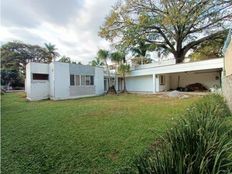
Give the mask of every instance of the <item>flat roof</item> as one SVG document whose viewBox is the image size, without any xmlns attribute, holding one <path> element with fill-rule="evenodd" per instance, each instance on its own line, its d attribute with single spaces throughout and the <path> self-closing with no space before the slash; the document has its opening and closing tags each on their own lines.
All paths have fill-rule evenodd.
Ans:
<svg viewBox="0 0 232 174">
<path fill-rule="evenodd" d="M 157 74 L 176 73 L 180 72 L 197 71 L 201 70 L 218 69 L 222 69 L 223 67 L 223 58 L 214 58 L 216 59 L 212 59 L 200 61 L 183 63 L 175 64 L 160 66 L 146 68 L 134 70 L 133 70 L 126 76 L 139 76 Z"/>
</svg>

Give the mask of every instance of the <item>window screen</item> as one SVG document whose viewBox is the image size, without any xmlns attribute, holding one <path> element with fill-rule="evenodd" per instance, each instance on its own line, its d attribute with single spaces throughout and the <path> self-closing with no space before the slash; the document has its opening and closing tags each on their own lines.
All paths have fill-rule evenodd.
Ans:
<svg viewBox="0 0 232 174">
<path fill-rule="evenodd" d="M 90 78 L 91 80 L 90 76 L 86 76 L 86 85 L 90 85 Z"/>
<path fill-rule="evenodd" d="M 47 74 L 43 74 L 33 73 L 33 80 L 48 80 L 49 75 Z"/>
<path fill-rule="evenodd" d="M 75 83 L 76 81 L 75 85 L 77 86 L 80 86 L 80 75 L 76 75 L 75 77 L 76 79 Z"/>
<path fill-rule="evenodd" d="M 81 85 L 84 86 L 86 85 L 86 76 L 82 75 L 81 78 Z"/>
<path fill-rule="evenodd" d="M 70 86 L 74 86 L 75 85 L 74 76 L 75 75 L 70 75 Z"/>
</svg>

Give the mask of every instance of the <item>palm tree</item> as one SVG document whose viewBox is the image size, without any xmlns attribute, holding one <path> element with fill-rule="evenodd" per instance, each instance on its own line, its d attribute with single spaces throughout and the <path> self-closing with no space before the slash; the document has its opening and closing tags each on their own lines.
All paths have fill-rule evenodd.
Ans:
<svg viewBox="0 0 232 174">
<path fill-rule="evenodd" d="M 103 66 L 104 64 L 104 63 L 99 57 L 95 57 L 95 60 L 92 60 L 90 63 L 91 66 Z"/>
<path fill-rule="evenodd" d="M 152 51 L 153 49 L 151 45 L 152 44 L 147 44 L 143 41 L 139 41 L 137 46 L 132 48 L 131 50 L 133 55 L 135 56 L 134 61 L 135 62 L 142 65 L 143 64 L 151 63 L 152 61 L 153 60 L 146 57 L 146 52 L 150 50 Z"/>
<path fill-rule="evenodd" d="M 123 63 L 125 64 L 120 64 L 118 68 L 118 70 L 119 74 L 123 76 L 124 87 L 122 92 L 127 92 L 126 85 L 126 81 L 125 77 L 126 75 L 130 70 L 130 65 Z"/>
<path fill-rule="evenodd" d="M 118 51 L 111 53 L 111 55 L 110 56 L 112 61 L 119 65 L 120 64 L 123 62 L 124 64 L 125 62 L 125 54 L 124 53 L 120 51 Z"/>
<path fill-rule="evenodd" d="M 62 56 L 59 60 L 59 62 L 67 63 L 71 63 L 71 59 L 68 57 L 64 55 L 65 56 Z"/>
<path fill-rule="evenodd" d="M 103 64 L 105 64 L 108 75 L 108 90 L 106 91 L 109 91 L 110 87 L 112 87 L 110 76 L 110 72 L 109 67 L 107 61 L 109 57 L 109 51 L 101 49 L 97 52 L 97 57 L 105 63 Z"/>
<path fill-rule="evenodd" d="M 109 51 L 101 49 L 100 49 L 97 54 L 97 56 L 100 60 L 104 61 L 104 63 L 108 66 L 107 62 L 109 55 Z"/>
<path fill-rule="evenodd" d="M 118 71 L 118 67 L 123 63 L 125 63 L 125 54 L 124 53 L 120 51 L 116 51 L 116 52 L 111 53 L 110 57 L 112 62 L 114 62 L 116 64 L 115 67 L 116 72 L 117 72 Z M 117 73 L 116 73 L 115 74 L 115 78 L 116 80 Z"/>
<path fill-rule="evenodd" d="M 130 71 L 130 67 L 127 63 L 126 65 L 126 54 L 122 51 L 117 51 L 112 53 L 111 54 L 111 60 L 116 63 L 116 69 L 117 73 L 119 73 L 122 77 L 123 75 L 123 78 L 124 88 L 122 92 L 127 92 L 126 87 L 126 80 L 125 78 L 126 74 Z"/>
<path fill-rule="evenodd" d="M 50 43 L 46 43 L 44 44 L 46 49 L 46 50 L 48 54 L 48 62 L 53 62 L 51 61 L 56 59 L 55 58 L 59 56 L 59 53 L 55 51 L 58 49 L 55 47 L 56 46 Z"/>
</svg>

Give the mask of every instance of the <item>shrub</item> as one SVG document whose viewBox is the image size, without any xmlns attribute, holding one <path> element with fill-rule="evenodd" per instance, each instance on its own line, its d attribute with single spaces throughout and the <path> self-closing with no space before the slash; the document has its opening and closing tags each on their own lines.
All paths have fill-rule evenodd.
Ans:
<svg viewBox="0 0 232 174">
<path fill-rule="evenodd" d="M 166 133 L 156 145 L 142 156 L 137 159 L 135 163 L 135 168 L 127 169 L 127 174 L 134 169 L 133 172 L 140 173 L 174 174 L 211 174 L 228 173 L 232 172 L 232 134 L 231 125 L 228 125 L 225 118 L 230 115 L 229 109 L 221 96 L 217 95 L 210 95 L 202 98 L 199 102 L 192 105 L 192 107 L 188 108 L 182 119 L 178 121 L 176 126 L 168 131 Z"/>
</svg>

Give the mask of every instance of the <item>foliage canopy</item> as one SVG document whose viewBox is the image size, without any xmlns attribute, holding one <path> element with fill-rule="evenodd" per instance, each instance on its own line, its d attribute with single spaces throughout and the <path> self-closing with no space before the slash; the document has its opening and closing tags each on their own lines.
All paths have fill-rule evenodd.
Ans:
<svg viewBox="0 0 232 174">
<path fill-rule="evenodd" d="M 177 1 L 169 0 L 125 0 L 123 1 L 119 1 L 113 8 L 109 16 L 107 16 L 104 23 L 100 28 L 99 35 L 104 38 L 113 42 L 117 42 L 118 45 L 129 48 L 136 46 L 140 41 L 148 43 L 154 47 L 158 51 L 165 54 L 171 53 L 175 58 L 178 64 L 183 61 L 187 52 L 192 49 L 194 49 L 200 44 L 214 40 L 221 37 L 226 32 L 226 28 L 231 24 L 232 16 L 232 0 L 181 0 Z"/>
</svg>

